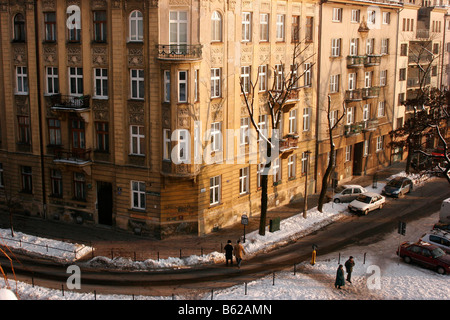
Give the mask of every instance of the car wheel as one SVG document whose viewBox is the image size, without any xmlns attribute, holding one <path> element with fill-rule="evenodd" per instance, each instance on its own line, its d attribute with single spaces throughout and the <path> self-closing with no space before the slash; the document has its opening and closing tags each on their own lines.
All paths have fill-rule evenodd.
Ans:
<svg viewBox="0 0 450 320">
<path fill-rule="evenodd" d="M 334 203 L 340 203 L 340 199 L 336 198 L 335 200 L 334 198 Z"/>
<path fill-rule="evenodd" d="M 403 258 L 405 262 L 409 264 L 410 262 L 411 264 L 411 258 L 407 256 L 406 256 Z"/>
<path fill-rule="evenodd" d="M 437 272 L 442 275 L 446 274 L 445 273 L 445 269 L 442 267 L 438 267 Z"/>
</svg>

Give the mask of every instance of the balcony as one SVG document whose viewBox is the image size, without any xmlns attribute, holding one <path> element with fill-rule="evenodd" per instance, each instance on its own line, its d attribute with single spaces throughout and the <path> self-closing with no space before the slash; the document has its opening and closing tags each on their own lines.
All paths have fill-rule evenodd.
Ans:
<svg viewBox="0 0 450 320">
<path fill-rule="evenodd" d="M 289 134 L 279 141 L 279 149 L 280 153 L 291 151 L 298 148 L 298 142 L 299 136 L 294 134 Z"/>
<path fill-rule="evenodd" d="M 347 102 L 361 101 L 362 99 L 362 94 L 361 89 L 357 89 L 353 90 L 346 90 L 344 99 Z"/>
<path fill-rule="evenodd" d="M 363 67 L 364 66 L 365 56 L 347 56 L 347 68 Z"/>
<path fill-rule="evenodd" d="M 430 34 L 429 29 L 417 29 L 416 34 L 416 38 L 419 39 L 425 39 L 429 40 L 430 38 Z"/>
<path fill-rule="evenodd" d="M 362 130 L 365 132 L 375 131 L 377 127 L 378 123 L 378 120 L 376 119 L 374 120 L 365 120 L 361 122 L 362 126 Z"/>
<path fill-rule="evenodd" d="M 376 66 L 380 65 L 381 59 L 381 55 L 368 55 L 365 57 L 364 64 L 367 67 L 372 66 Z"/>
<path fill-rule="evenodd" d="M 65 95 L 57 94 L 50 97 L 52 106 L 51 109 L 54 110 L 73 112 L 85 111 L 90 109 L 90 95 L 81 96 Z"/>
<path fill-rule="evenodd" d="M 431 78 L 429 77 L 422 79 L 422 85 L 419 80 L 417 76 L 417 78 L 408 78 L 407 81 L 407 87 L 408 89 L 415 88 L 419 88 L 422 86 L 420 85 L 425 86 L 430 84 Z"/>
<path fill-rule="evenodd" d="M 364 128 L 364 124 L 362 122 L 358 122 L 358 123 L 348 125 L 344 125 L 344 135 L 347 137 L 356 135 L 362 132 Z"/>
<path fill-rule="evenodd" d="M 87 149 L 69 150 L 60 148 L 54 149 L 54 163 L 58 163 L 83 166 L 88 164 L 92 162 L 91 155 L 91 149 Z"/>
<path fill-rule="evenodd" d="M 157 45 L 158 51 L 158 59 L 163 60 L 187 61 L 191 60 L 194 61 L 202 59 L 202 45 L 189 45 L 185 44 L 181 45 L 163 45 L 159 44 L 161 45 Z"/>
<path fill-rule="evenodd" d="M 368 87 L 370 88 L 365 88 L 361 89 L 362 91 L 362 98 L 365 99 L 370 99 L 379 97 L 380 87 Z"/>
</svg>

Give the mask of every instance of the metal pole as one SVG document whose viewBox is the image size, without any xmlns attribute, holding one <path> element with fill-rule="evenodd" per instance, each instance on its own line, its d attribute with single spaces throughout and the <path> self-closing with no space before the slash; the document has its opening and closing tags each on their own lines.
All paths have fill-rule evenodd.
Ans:
<svg viewBox="0 0 450 320">
<path fill-rule="evenodd" d="M 303 218 L 307 219 L 307 199 L 308 181 L 308 174 L 309 160 L 309 156 L 310 152 L 309 150 L 305 152 L 306 154 L 306 159 L 305 178 L 305 184 L 304 201 L 303 214 Z"/>
</svg>

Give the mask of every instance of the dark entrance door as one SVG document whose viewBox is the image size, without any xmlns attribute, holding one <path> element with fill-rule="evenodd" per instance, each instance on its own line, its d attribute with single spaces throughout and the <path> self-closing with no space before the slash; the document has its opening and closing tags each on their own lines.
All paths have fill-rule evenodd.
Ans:
<svg viewBox="0 0 450 320">
<path fill-rule="evenodd" d="M 353 175 L 360 175 L 362 174 L 363 164 L 363 154 L 364 142 L 361 142 L 354 145 L 353 164 Z"/>
<path fill-rule="evenodd" d="M 112 216 L 113 204 L 112 185 L 111 183 L 98 181 L 97 184 L 97 195 L 98 217 L 98 223 L 106 225 L 112 225 Z"/>
</svg>

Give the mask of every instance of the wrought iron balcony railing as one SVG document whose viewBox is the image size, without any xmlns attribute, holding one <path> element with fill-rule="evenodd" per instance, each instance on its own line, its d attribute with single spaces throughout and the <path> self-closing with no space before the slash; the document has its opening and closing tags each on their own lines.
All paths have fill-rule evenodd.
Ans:
<svg viewBox="0 0 450 320">
<path fill-rule="evenodd" d="M 52 109 L 72 111 L 76 111 L 88 109 L 90 108 L 90 95 L 79 96 L 67 95 L 56 94 L 51 96 Z"/>
<path fill-rule="evenodd" d="M 69 150 L 68 149 L 56 148 L 54 151 L 54 161 L 56 162 L 60 162 L 70 164 L 80 165 L 85 164 L 91 162 L 91 149 Z"/>
<path fill-rule="evenodd" d="M 279 141 L 279 149 L 280 153 L 281 153 L 295 149 L 299 148 L 298 147 L 298 144 L 299 136 L 294 134 L 289 134 Z"/>
<path fill-rule="evenodd" d="M 377 98 L 379 96 L 380 88 L 381 87 L 368 87 L 370 88 L 365 88 L 361 89 L 362 91 L 362 98 L 365 99 Z"/>
<path fill-rule="evenodd" d="M 368 55 L 365 57 L 364 64 L 366 66 L 378 66 L 380 64 L 381 60 L 381 55 Z"/>
<path fill-rule="evenodd" d="M 361 89 L 356 89 L 354 90 L 346 90 L 344 99 L 345 99 L 346 102 L 361 101 L 362 99 L 362 94 Z"/>
<path fill-rule="evenodd" d="M 347 67 L 349 68 L 360 67 L 364 66 L 365 58 L 367 57 L 363 56 L 347 56 Z"/>
<path fill-rule="evenodd" d="M 189 45 L 185 44 L 181 45 L 176 45 L 172 44 L 168 45 L 164 45 L 160 44 L 161 45 L 157 45 L 158 51 L 158 58 L 165 60 L 198 60 L 202 58 L 202 48 L 203 46 L 199 44 L 195 45 Z"/>
</svg>

